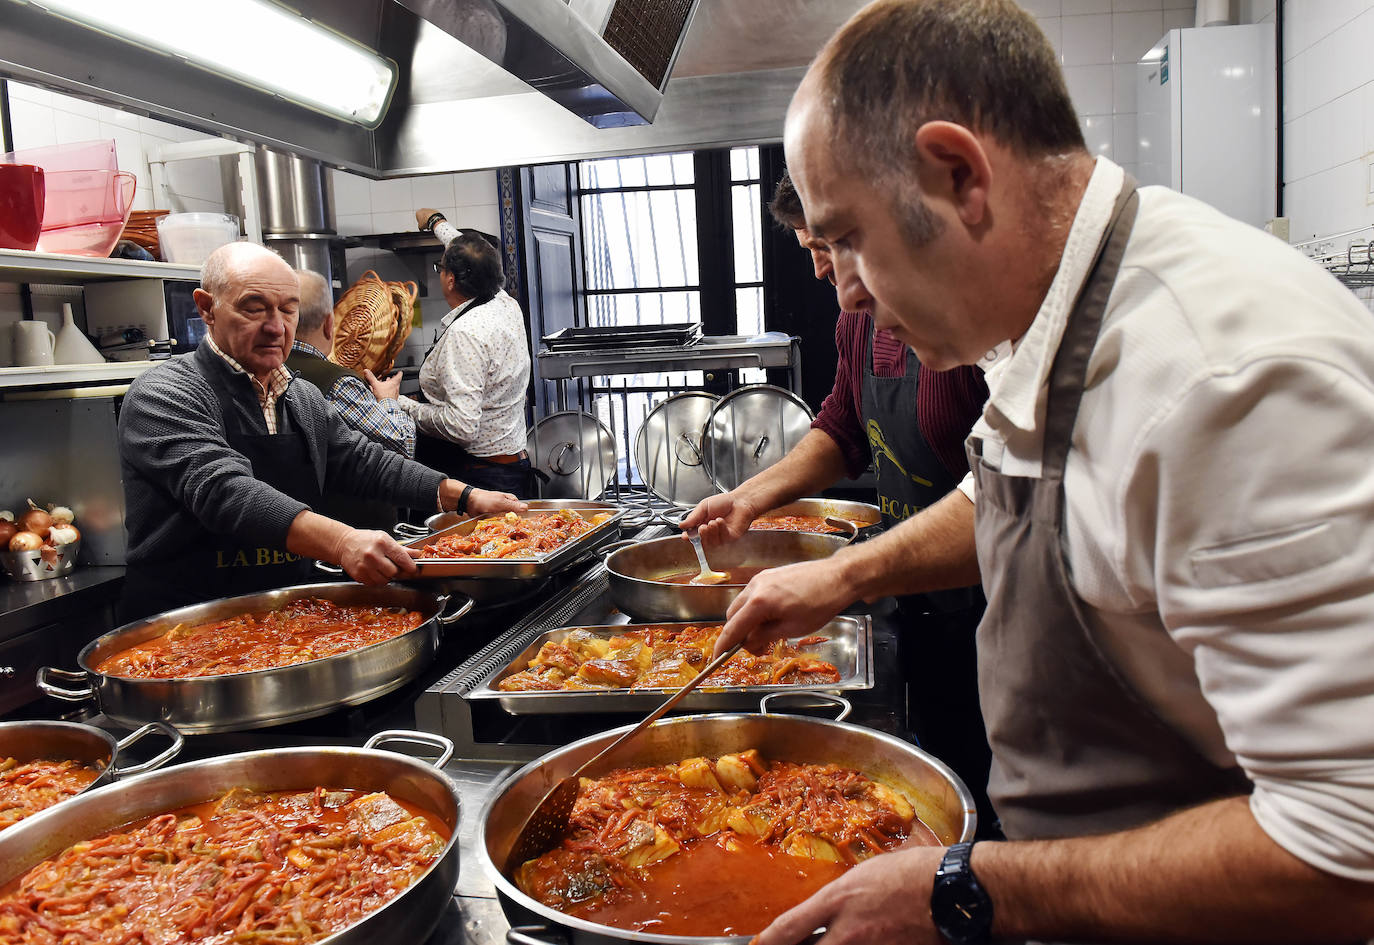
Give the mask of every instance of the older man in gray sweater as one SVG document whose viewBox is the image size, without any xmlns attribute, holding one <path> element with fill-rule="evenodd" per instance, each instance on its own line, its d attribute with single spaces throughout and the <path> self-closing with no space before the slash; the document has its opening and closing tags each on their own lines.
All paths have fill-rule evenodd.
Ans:
<svg viewBox="0 0 1374 945">
<path fill-rule="evenodd" d="M 120 414 L 119 431 L 129 547 L 123 611 L 126 621 L 185 604 L 303 582 L 311 558 L 336 563 L 358 582 L 380 584 L 417 571 L 411 555 L 385 532 L 359 530 L 311 511 L 327 492 L 388 500 L 404 507 L 489 513 L 524 508 L 513 495 L 476 489 L 387 450 L 346 426 L 315 387 L 295 381 L 284 365 L 293 341 L 300 295 L 296 274 L 274 251 L 241 241 L 220 248 L 205 263 L 195 301 L 209 332 L 196 351 L 149 370 L 131 385 Z"/>
</svg>

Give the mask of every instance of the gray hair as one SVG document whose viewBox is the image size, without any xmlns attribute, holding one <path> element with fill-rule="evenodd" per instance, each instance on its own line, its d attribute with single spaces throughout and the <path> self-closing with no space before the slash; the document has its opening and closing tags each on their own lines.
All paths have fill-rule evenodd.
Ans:
<svg viewBox="0 0 1374 945">
<path fill-rule="evenodd" d="M 320 273 L 299 268 L 296 272 L 300 288 L 300 302 L 298 311 L 297 334 L 313 334 L 319 330 L 328 316 L 332 313 L 334 305 L 332 290 L 327 281 Z"/>
</svg>

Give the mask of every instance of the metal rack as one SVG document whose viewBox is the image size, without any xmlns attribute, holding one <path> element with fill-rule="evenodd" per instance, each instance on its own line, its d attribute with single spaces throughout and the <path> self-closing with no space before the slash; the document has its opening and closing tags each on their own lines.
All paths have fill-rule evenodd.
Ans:
<svg viewBox="0 0 1374 945">
<path fill-rule="evenodd" d="M 1369 235 L 1374 231 L 1374 226 L 1367 226 L 1296 244 L 1295 247 L 1328 270 L 1340 281 L 1351 289 L 1374 288 L 1374 246 Z M 1341 240 L 1347 241 L 1343 249 L 1338 247 Z"/>
</svg>

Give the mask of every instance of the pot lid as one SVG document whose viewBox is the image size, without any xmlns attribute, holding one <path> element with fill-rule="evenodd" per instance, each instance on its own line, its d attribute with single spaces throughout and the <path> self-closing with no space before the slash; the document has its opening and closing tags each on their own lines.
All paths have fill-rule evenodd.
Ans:
<svg viewBox="0 0 1374 945">
<path fill-rule="evenodd" d="M 634 462 L 648 490 L 659 498 L 680 506 L 690 507 L 718 491 L 703 465 L 702 431 L 719 397 L 705 392 L 685 392 L 670 397 L 655 406 L 645 418 L 636 436 Z"/>
<path fill-rule="evenodd" d="M 771 385 L 761 384 L 743 387 L 725 396 L 713 408 L 702 433 L 702 450 L 705 468 L 713 483 L 722 491 L 732 490 L 754 475 L 776 463 L 810 431 L 813 414 L 803 400 L 789 390 Z"/>
<path fill-rule="evenodd" d="M 532 466 L 550 479 L 541 486 L 541 496 L 545 498 L 576 498 L 590 500 L 599 497 L 617 473 L 617 462 L 614 436 L 593 414 L 579 411 L 564 411 L 550 415 L 539 421 L 527 436 L 527 448 Z"/>
</svg>

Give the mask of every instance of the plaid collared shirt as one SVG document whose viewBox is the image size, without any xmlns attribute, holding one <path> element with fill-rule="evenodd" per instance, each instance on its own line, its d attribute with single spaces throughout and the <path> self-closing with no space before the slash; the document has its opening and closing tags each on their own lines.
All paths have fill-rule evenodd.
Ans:
<svg viewBox="0 0 1374 945">
<path fill-rule="evenodd" d="M 276 402 L 285 392 L 292 378 L 292 373 L 282 364 L 270 374 L 266 386 L 255 377 L 249 375 L 264 413 L 264 417 L 269 434 L 277 434 Z M 219 348 L 211 335 L 207 334 L 206 340 L 212 350 L 226 362 L 236 372 L 247 374 L 243 366 Z"/>
<path fill-rule="evenodd" d="M 345 423 L 370 439 L 408 458 L 414 458 L 415 446 L 415 422 L 401 408 L 395 400 L 379 400 L 364 380 L 352 375 L 342 377 L 323 393 Z M 327 356 L 321 350 L 305 342 L 293 341 L 293 351 L 322 359 Z"/>
</svg>

